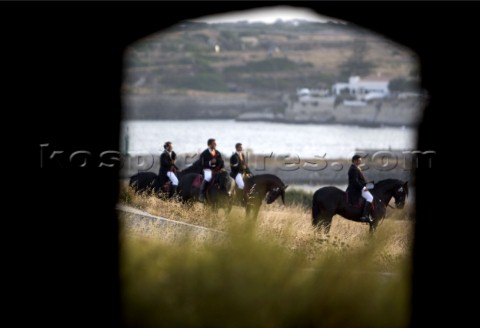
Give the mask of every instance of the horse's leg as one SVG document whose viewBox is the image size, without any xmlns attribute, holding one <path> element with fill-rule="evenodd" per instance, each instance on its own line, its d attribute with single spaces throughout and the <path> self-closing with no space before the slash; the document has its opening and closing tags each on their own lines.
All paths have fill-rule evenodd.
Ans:
<svg viewBox="0 0 480 328">
<path fill-rule="evenodd" d="M 230 212 L 233 205 L 233 199 L 234 195 L 229 196 L 225 197 L 222 203 L 222 208 L 224 209 L 224 213 L 225 213 L 224 217 L 227 218 Z"/>
<path fill-rule="evenodd" d="M 258 215 L 259 209 L 260 206 L 254 203 L 248 203 L 246 206 L 246 217 L 247 219 L 251 219 L 254 221 L 256 220 Z"/>
<path fill-rule="evenodd" d="M 333 216 L 329 216 L 323 215 L 318 217 L 318 221 L 316 225 L 314 225 L 314 236 L 315 240 L 317 238 L 317 234 L 323 235 L 327 235 L 329 233 Z"/>
<path fill-rule="evenodd" d="M 375 219 L 374 220 L 374 221 L 369 223 L 369 230 L 370 234 L 373 234 L 375 232 L 378 225 L 379 220 Z"/>
<path fill-rule="evenodd" d="M 194 205 L 195 201 L 191 199 L 185 200 L 182 199 L 181 202 L 182 206 L 187 209 L 190 210 Z"/>
<path fill-rule="evenodd" d="M 228 205 L 229 207 L 228 199 L 226 199 L 222 197 L 221 199 L 217 199 L 216 205 L 217 211 L 217 215 L 220 210 L 223 210 L 223 218 L 226 218 L 228 215 Z"/>
<path fill-rule="evenodd" d="M 233 199 L 229 199 L 231 200 L 228 200 L 227 205 L 225 208 L 225 217 L 229 217 L 228 216 L 231 212 L 233 205 Z"/>
<path fill-rule="evenodd" d="M 249 203 L 247 203 L 245 207 L 246 211 L 246 218 L 249 219 L 251 218 L 252 212 L 253 204 Z"/>
<path fill-rule="evenodd" d="M 252 218 L 253 216 L 254 221 L 256 221 L 259 213 L 260 208 L 260 204 L 257 205 L 256 203 L 253 209 L 253 213 Z"/>
<path fill-rule="evenodd" d="M 312 224 L 315 228 L 316 231 L 324 232 L 326 234 L 329 232 L 333 216 L 333 214 L 332 214 L 320 205 L 314 204 L 312 206 Z"/>
<path fill-rule="evenodd" d="M 206 210 L 206 214 L 210 220 L 211 225 L 213 226 L 214 224 L 217 220 L 216 220 L 218 216 L 218 208 L 216 205 L 216 203 L 206 203 L 208 204 L 204 204 L 204 210 Z"/>
<path fill-rule="evenodd" d="M 326 214 L 322 214 L 319 220 L 319 224 L 320 230 L 327 234 L 329 233 L 332 221 L 333 215 L 328 214 L 324 213 Z"/>
<path fill-rule="evenodd" d="M 243 206 L 243 198 L 244 200 L 243 190 L 236 187 L 235 194 L 233 197 L 233 201 L 236 205 L 241 206 Z"/>
<path fill-rule="evenodd" d="M 316 228 L 320 227 L 319 226 L 320 219 L 321 215 L 320 207 L 318 205 L 314 204 L 312 206 L 312 225 Z"/>
</svg>

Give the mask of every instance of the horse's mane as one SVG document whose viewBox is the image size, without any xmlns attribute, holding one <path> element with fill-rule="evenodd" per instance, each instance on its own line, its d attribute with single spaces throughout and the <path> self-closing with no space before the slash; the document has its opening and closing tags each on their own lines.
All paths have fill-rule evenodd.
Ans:
<svg viewBox="0 0 480 328">
<path fill-rule="evenodd" d="M 179 173 L 180 175 L 184 175 L 190 173 L 199 173 L 203 170 L 202 169 L 200 161 L 201 160 L 197 160 L 194 162 L 189 166 L 179 171 Z"/>
<path fill-rule="evenodd" d="M 401 184 L 405 183 L 398 179 L 383 179 L 385 180 L 381 180 L 375 183 L 375 186 L 382 187 L 386 185 L 394 185 Z"/>
<path fill-rule="evenodd" d="M 282 180 L 277 176 L 272 174 L 262 174 L 260 175 L 256 175 L 252 177 L 253 181 L 262 180 L 266 180 L 270 179 L 275 180 L 275 182 L 281 186 L 285 185 L 284 184 Z"/>
<path fill-rule="evenodd" d="M 378 189 L 383 190 L 386 188 L 397 186 L 402 186 L 406 183 L 404 181 L 397 179 L 383 179 L 385 180 L 381 180 L 376 183 L 375 184 L 375 188 Z M 406 196 L 408 196 L 408 185 L 406 185 L 405 192 Z"/>
</svg>

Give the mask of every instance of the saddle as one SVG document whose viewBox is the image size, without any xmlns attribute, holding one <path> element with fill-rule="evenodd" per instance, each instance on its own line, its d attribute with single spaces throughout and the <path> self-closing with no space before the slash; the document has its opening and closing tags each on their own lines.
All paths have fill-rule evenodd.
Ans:
<svg viewBox="0 0 480 328">
<path fill-rule="evenodd" d="M 363 208 L 364 202 L 365 204 L 365 199 L 363 197 L 359 197 L 359 198 L 358 202 L 354 203 L 353 204 L 349 198 L 349 197 L 348 193 L 345 193 L 345 195 L 346 203 L 351 206 L 355 208 Z"/>
<path fill-rule="evenodd" d="M 166 193 L 167 193 L 170 191 L 171 183 L 170 179 L 166 178 L 160 178 L 160 176 L 158 182 L 160 190 L 159 191 Z"/>
<path fill-rule="evenodd" d="M 363 208 L 364 205 L 366 200 L 362 197 L 360 195 L 358 202 L 356 203 L 352 203 L 349 198 L 348 193 L 347 191 L 345 194 L 347 204 L 355 208 Z M 367 189 L 370 190 L 374 189 L 374 181 L 369 181 L 366 186 Z M 374 207 L 373 202 L 372 204 L 372 210 Z"/>
<path fill-rule="evenodd" d="M 192 182 L 192 188 L 195 188 L 200 189 L 203 180 L 203 176 L 200 174 L 196 176 Z M 219 172 L 222 172 L 219 170 L 217 171 L 213 171 L 212 174 L 212 179 L 206 190 L 208 191 L 211 187 L 217 183 L 217 176 Z"/>
<path fill-rule="evenodd" d="M 164 182 L 161 187 L 161 191 L 167 193 L 171 192 L 170 191 L 171 183 L 171 181 L 167 179 L 168 180 Z"/>
<path fill-rule="evenodd" d="M 192 183 L 192 188 L 200 189 L 203 179 L 202 175 L 197 175 L 194 179 Z"/>
<path fill-rule="evenodd" d="M 360 197 L 357 203 L 351 203 L 348 196 L 348 193 L 346 193 L 346 200 L 347 204 L 355 208 L 359 208 L 362 209 L 366 201 L 363 197 Z M 371 207 L 370 211 L 373 211 L 375 207 L 375 201 L 371 203 Z"/>
</svg>

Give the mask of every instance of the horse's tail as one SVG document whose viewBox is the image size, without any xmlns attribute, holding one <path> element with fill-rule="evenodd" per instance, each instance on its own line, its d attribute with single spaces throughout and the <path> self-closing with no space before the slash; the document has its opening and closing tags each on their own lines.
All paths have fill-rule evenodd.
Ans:
<svg viewBox="0 0 480 328">
<path fill-rule="evenodd" d="M 129 186 L 132 187 L 133 187 L 135 183 L 137 178 L 137 174 L 136 174 L 132 176 L 131 176 L 129 180 Z"/>
<path fill-rule="evenodd" d="M 285 190 L 288 186 L 289 185 L 284 185 L 280 188 L 282 188 L 281 195 L 281 197 L 283 205 L 285 205 Z"/>
<path fill-rule="evenodd" d="M 140 178 L 138 173 L 130 177 L 129 184 L 129 186 L 135 190 L 135 191 L 139 189 L 140 188 L 139 183 Z"/>
<path fill-rule="evenodd" d="M 146 191 L 150 189 L 154 189 L 159 188 L 158 178 L 157 174 L 156 174 L 152 172 L 139 172 L 131 177 L 129 181 L 129 186 L 137 193 L 141 193 Z"/>
</svg>

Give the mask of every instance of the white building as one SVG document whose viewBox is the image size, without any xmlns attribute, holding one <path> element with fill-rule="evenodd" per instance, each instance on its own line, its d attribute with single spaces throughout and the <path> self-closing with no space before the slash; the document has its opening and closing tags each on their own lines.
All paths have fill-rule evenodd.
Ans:
<svg viewBox="0 0 480 328">
<path fill-rule="evenodd" d="M 304 88 L 300 89 L 297 89 L 297 96 L 299 101 L 305 103 L 310 102 L 314 102 L 318 100 L 318 98 L 324 98 L 330 96 L 330 94 L 329 89 L 313 89 Z"/>
<path fill-rule="evenodd" d="M 363 100 L 369 100 L 377 98 L 382 98 L 389 94 L 390 92 L 388 88 L 389 80 L 388 78 L 378 77 L 367 77 L 363 79 L 357 76 L 353 76 L 349 78 L 349 83 L 335 83 L 332 87 L 332 94 L 336 95 L 340 95 L 343 90 L 347 89 L 349 94 Z"/>
</svg>

